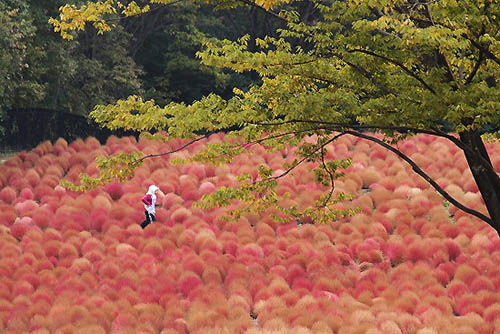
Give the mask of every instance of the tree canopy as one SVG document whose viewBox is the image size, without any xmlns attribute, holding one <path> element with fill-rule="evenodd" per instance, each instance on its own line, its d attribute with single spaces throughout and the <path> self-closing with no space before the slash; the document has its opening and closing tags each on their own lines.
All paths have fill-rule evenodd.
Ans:
<svg viewBox="0 0 500 334">
<path fill-rule="evenodd" d="M 499 138 L 500 110 L 500 90 L 497 83 L 500 78 L 500 0 L 476 0 L 398 1 L 390 0 L 298 1 L 288 4 L 278 1 L 236 1 L 219 1 L 219 7 L 250 6 L 266 12 L 269 16 L 284 24 L 271 36 L 253 39 L 247 35 L 235 40 L 204 39 L 204 48 L 198 55 L 204 65 L 242 73 L 249 72 L 258 74 L 260 81 L 247 89 L 234 89 L 234 96 L 225 98 L 212 93 L 191 104 L 171 103 L 161 106 L 133 95 L 112 105 L 97 105 L 90 115 L 98 122 L 112 129 L 122 128 L 146 131 L 161 129 L 173 137 L 197 138 L 202 133 L 228 130 L 240 145 L 226 143 L 209 149 L 200 159 L 216 160 L 222 157 L 229 158 L 241 151 L 241 145 L 265 140 L 271 148 L 287 143 L 298 146 L 304 160 L 319 160 L 318 181 L 331 185 L 342 164 L 324 160 L 322 153 L 324 146 L 342 135 L 352 135 L 374 141 L 391 150 L 409 163 L 447 199 L 461 208 L 487 222 L 498 231 L 500 227 L 500 179 L 492 166 L 481 136 L 487 127 L 492 138 Z M 425 133 L 447 138 L 463 150 L 488 210 L 489 218 L 458 203 L 408 158 L 388 144 L 416 133 Z M 51 19 L 54 28 L 63 38 L 71 39 L 90 22 L 100 34 L 113 28 L 108 15 L 136 16 L 169 4 L 173 1 L 158 0 L 144 1 L 140 3 L 108 0 L 86 3 L 80 7 L 62 6 L 59 19 Z M 108 171 L 103 169 L 100 180 L 92 180 L 94 185 L 116 174 L 120 167 L 112 172 L 112 164 L 107 163 Z M 141 161 L 137 156 L 126 160 L 116 160 L 117 166 Z M 246 193 L 226 193 L 226 198 L 242 198 Z M 383 141 L 365 131 L 378 132 L 386 135 Z M 272 179 L 270 171 L 262 170 L 262 178 L 268 181 Z M 303 140 L 314 133 L 317 139 L 314 143 Z"/>
</svg>

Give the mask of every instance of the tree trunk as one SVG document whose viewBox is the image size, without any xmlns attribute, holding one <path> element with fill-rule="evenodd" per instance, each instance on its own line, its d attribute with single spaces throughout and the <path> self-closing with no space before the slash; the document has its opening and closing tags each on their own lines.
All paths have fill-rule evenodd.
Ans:
<svg viewBox="0 0 500 334">
<path fill-rule="evenodd" d="M 485 203 L 487 209 L 491 219 L 491 225 L 497 232 L 500 236 L 500 178 L 491 166 L 491 162 L 481 137 L 478 131 L 460 132 L 460 138 L 463 143 L 473 150 L 473 153 L 466 150 L 465 155 L 470 169 Z"/>
</svg>

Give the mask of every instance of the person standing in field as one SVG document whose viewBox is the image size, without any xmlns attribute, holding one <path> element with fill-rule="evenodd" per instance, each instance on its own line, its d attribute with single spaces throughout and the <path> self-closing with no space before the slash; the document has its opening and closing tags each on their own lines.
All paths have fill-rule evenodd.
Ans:
<svg viewBox="0 0 500 334">
<path fill-rule="evenodd" d="M 164 196 L 163 192 L 155 185 L 151 185 L 148 190 L 146 194 L 143 196 L 142 201 L 144 203 L 145 211 L 145 215 L 146 219 L 140 224 L 143 229 L 148 225 L 156 220 L 155 215 L 155 211 L 157 199 L 157 194 L 163 196 Z"/>
</svg>

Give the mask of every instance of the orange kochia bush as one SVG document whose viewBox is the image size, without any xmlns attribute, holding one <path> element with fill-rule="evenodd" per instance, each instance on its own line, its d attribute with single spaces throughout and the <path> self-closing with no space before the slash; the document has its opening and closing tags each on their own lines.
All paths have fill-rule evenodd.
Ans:
<svg viewBox="0 0 500 334">
<path fill-rule="evenodd" d="M 181 146 L 184 142 L 178 139 L 163 143 L 144 139 L 110 137 L 103 146 L 94 137 L 68 143 L 61 138 L 54 143 L 44 142 L 30 152 L 22 152 L 0 165 L 0 333 L 125 333 L 148 332 L 175 333 L 411 333 L 500 333 L 500 239 L 490 227 L 452 207 L 445 206 L 442 199 L 407 166 L 390 153 L 362 140 L 345 136 L 325 149 L 328 159 L 354 157 L 354 163 L 336 183 L 336 191 L 349 191 L 354 198 L 338 207 L 360 207 L 359 215 L 322 226 L 304 218 L 300 227 L 294 219 L 284 224 L 272 220 L 274 208 L 262 213 L 247 213 L 237 222 L 223 221 L 224 208 L 205 210 L 193 207 L 193 202 L 221 186 L 234 185 L 237 174 L 244 172 L 256 177 L 259 163 L 279 169 L 284 161 L 291 162 L 296 157 L 293 147 L 270 153 L 255 144 L 229 165 L 216 167 L 203 164 L 171 165 L 169 161 L 173 156 L 187 158 L 208 142 L 222 142 L 224 135 L 215 135 L 174 155 L 147 160 L 125 184 L 115 182 L 84 194 L 71 192 L 58 185 L 62 177 L 76 182 L 79 172 L 96 173 L 95 156 L 122 151 L 164 152 Z M 477 210 L 485 210 L 461 152 L 444 140 L 420 135 L 398 144 L 399 148 L 417 162 L 453 196 Z M 296 168 L 293 176 L 279 179 L 278 193 L 289 193 L 291 197 L 283 202 L 303 208 L 311 205 L 326 189 L 313 182 L 312 162 Z M 167 196 L 158 200 L 157 222 L 143 231 L 138 225 L 144 218 L 141 197 L 151 183 L 158 184 Z M 500 144 L 487 143 L 495 170 L 500 173 Z"/>
</svg>

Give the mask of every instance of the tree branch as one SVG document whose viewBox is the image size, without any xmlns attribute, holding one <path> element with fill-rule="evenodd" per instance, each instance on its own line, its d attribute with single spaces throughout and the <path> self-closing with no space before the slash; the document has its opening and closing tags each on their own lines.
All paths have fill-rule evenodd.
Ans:
<svg viewBox="0 0 500 334">
<path fill-rule="evenodd" d="M 310 153 L 301 159 L 295 164 L 279 175 L 273 177 L 268 179 L 269 180 L 275 180 L 285 176 L 302 163 L 308 159 L 314 154 L 325 147 L 325 146 L 346 134 L 347 133 L 339 133 L 332 138 L 328 140 Z"/>
<path fill-rule="evenodd" d="M 322 146 L 321 149 L 321 160 L 323 168 L 329 175 L 330 181 L 331 187 L 330 185 L 330 190 L 328 195 L 323 202 L 323 206 L 327 206 L 326 205 L 330 200 L 333 194 L 335 188 L 334 183 L 334 174 L 329 169 L 326 164 L 325 159 L 324 150 L 324 146 Z"/>
<path fill-rule="evenodd" d="M 492 222 L 490 218 L 475 210 L 469 208 L 465 206 L 456 200 L 449 194 L 438 184 L 419 167 L 416 163 L 403 153 L 397 149 L 379 139 L 362 133 L 357 131 L 348 130 L 344 132 L 346 133 L 358 137 L 369 140 L 378 144 L 389 150 L 397 155 L 402 159 L 412 166 L 413 170 L 419 175 L 423 178 L 439 193 L 447 200 L 458 208 L 465 212 L 470 214 L 482 220 L 487 223 L 491 226 Z"/>
<path fill-rule="evenodd" d="M 400 67 L 402 70 L 421 83 L 425 88 L 434 94 L 436 94 L 435 90 L 431 87 L 421 78 L 415 73 L 409 69 L 401 63 L 397 61 L 370 51 L 362 49 L 353 49 L 348 51 L 349 52 L 358 52 L 367 54 L 375 57 L 380 58 Z"/>
<path fill-rule="evenodd" d="M 324 124 L 316 128 L 321 129 L 335 131 L 344 131 L 345 129 L 364 130 L 374 129 L 379 130 L 392 130 L 403 134 L 409 132 L 425 134 L 441 137 L 449 140 L 463 151 L 466 151 L 477 156 L 478 158 L 482 160 L 485 166 L 491 171 L 495 172 L 492 165 L 482 156 L 468 146 L 459 139 L 436 128 L 431 126 L 431 130 L 421 129 L 409 127 L 385 126 L 347 124 L 323 121 L 307 120 L 289 120 L 275 123 L 264 123 L 256 122 L 251 124 L 254 124 L 264 126 L 276 126 L 295 123 L 318 124 Z"/>
<path fill-rule="evenodd" d="M 471 38 L 467 36 L 463 36 L 466 38 L 471 42 L 471 44 L 479 50 L 484 52 L 484 53 L 487 57 L 488 58 L 492 60 L 499 65 L 500 65 L 500 59 L 495 56 L 494 54 L 489 51 L 489 49 L 482 46 Z"/>
<path fill-rule="evenodd" d="M 374 129 L 383 130 L 391 130 L 396 131 L 400 133 L 406 133 L 410 132 L 428 134 L 446 138 L 453 137 L 443 132 L 437 132 L 437 130 L 429 130 L 410 127 L 385 126 L 356 124 L 351 124 L 335 122 L 324 121 L 318 120 L 303 120 L 293 119 L 285 121 L 269 123 L 259 122 L 251 122 L 250 124 L 265 126 L 276 126 L 296 123 L 317 124 L 323 124 L 324 126 L 319 128 L 326 129 L 337 131 L 342 131 L 342 129 L 348 129 L 348 128 L 360 130 Z"/>
<path fill-rule="evenodd" d="M 400 96 L 399 94 L 379 83 L 373 75 L 360 65 L 352 63 L 348 61 L 343 57 L 340 55 L 336 54 L 335 56 L 336 56 L 348 65 L 356 70 L 362 75 L 375 85 L 378 88 L 385 93 L 389 95 L 390 94 L 394 95 L 398 97 Z"/>
<path fill-rule="evenodd" d="M 484 59 L 484 54 L 482 50 L 479 50 L 479 56 L 477 61 L 473 69 L 468 77 L 465 82 L 465 85 L 467 85 L 471 83 L 476 74 Z"/>
<path fill-rule="evenodd" d="M 209 134 L 204 135 L 194 139 L 190 141 L 184 145 L 176 149 L 168 151 L 163 153 L 153 154 L 146 155 L 134 161 L 133 164 L 136 164 L 148 158 L 158 157 L 167 155 L 175 153 L 182 150 L 191 145 L 195 143 L 204 139 L 207 139 L 213 133 L 209 133 Z"/>
<path fill-rule="evenodd" d="M 486 46 L 486 48 L 481 45 L 471 37 L 464 33 L 462 36 L 463 37 L 470 41 L 471 44 L 476 48 L 481 51 L 483 51 L 485 56 L 499 65 L 500 65 L 500 59 L 493 54 Z M 438 25 L 452 30 L 456 30 L 452 27 L 448 26 L 445 24 L 438 22 L 434 24 L 434 23 L 435 22 L 431 21 L 409 16 L 409 18 L 414 21 L 428 25 Z"/>
<path fill-rule="evenodd" d="M 289 135 L 295 135 L 301 133 L 309 132 L 313 131 L 324 130 L 324 127 L 314 127 L 312 128 L 311 128 L 300 130 L 293 131 L 282 133 L 276 135 L 272 135 L 250 142 L 249 142 L 244 145 L 252 145 L 259 144 L 265 141 L 282 137 Z"/>
</svg>

